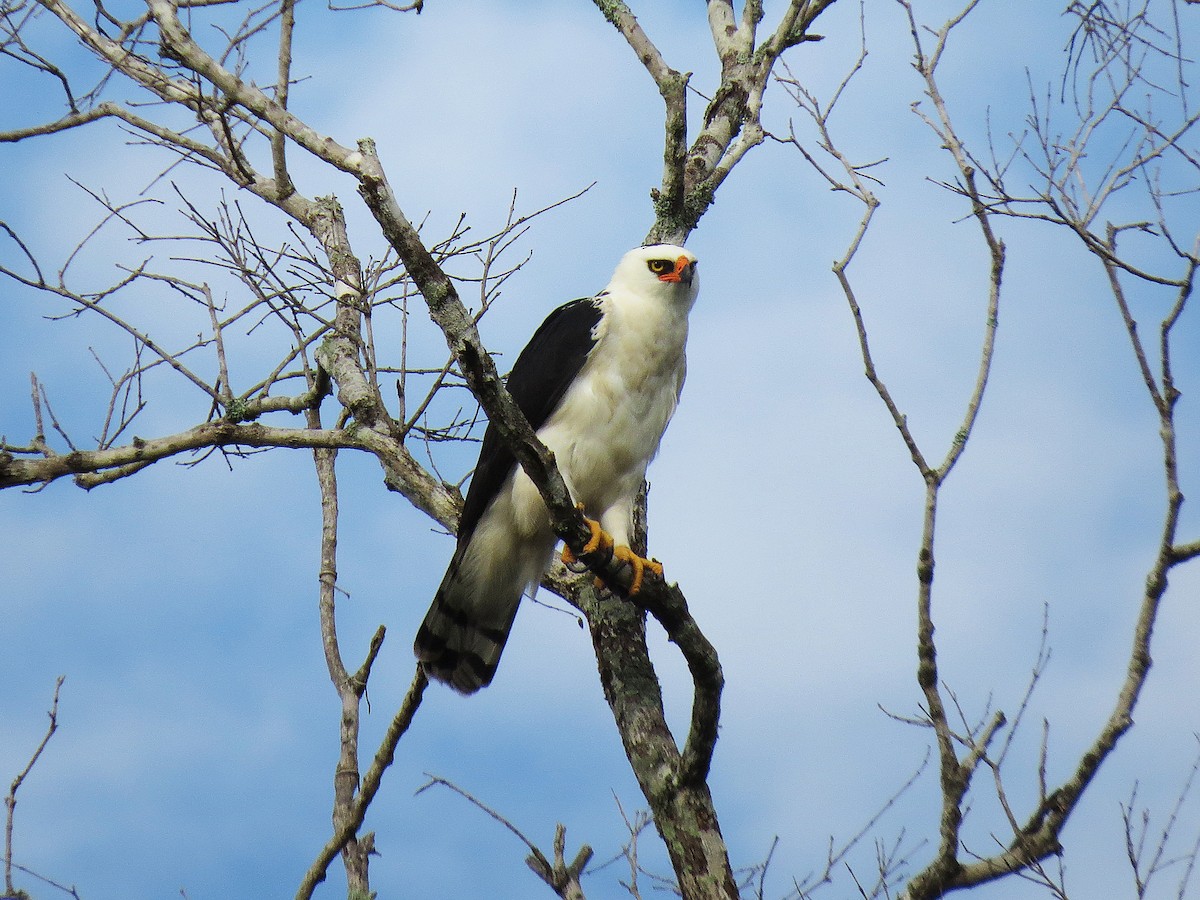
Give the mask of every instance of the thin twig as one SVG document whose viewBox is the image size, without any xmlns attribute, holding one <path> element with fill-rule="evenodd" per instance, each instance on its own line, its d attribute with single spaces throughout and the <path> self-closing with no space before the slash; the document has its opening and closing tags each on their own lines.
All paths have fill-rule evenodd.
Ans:
<svg viewBox="0 0 1200 900">
<path fill-rule="evenodd" d="M 66 676 L 59 676 L 56 680 L 50 709 L 48 713 L 49 723 L 44 735 L 24 767 L 11 782 L 9 791 L 5 799 L 6 812 L 5 829 L 5 888 L 8 895 L 16 895 L 12 878 L 13 860 L 13 838 L 16 797 L 18 791 L 38 761 L 57 729 L 58 723 L 58 708 L 60 691 Z"/>
</svg>

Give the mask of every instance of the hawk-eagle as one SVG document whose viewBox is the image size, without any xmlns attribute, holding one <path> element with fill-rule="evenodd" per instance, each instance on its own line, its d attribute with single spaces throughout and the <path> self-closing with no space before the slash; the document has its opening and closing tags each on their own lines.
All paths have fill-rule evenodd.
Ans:
<svg viewBox="0 0 1200 900">
<path fill-rule="evenodd" d="M 552 311 L 518 357 L 505 384 L 542 442 L 553 452 L 562 478 L 593 529 L 592 546 L 611 539 L 617 556 L 634 566 L 633 593 L 639 588 L 643 567 L 662 568 L 629 550 L 634 506 L 646 473 L 674 411 L 684 381 L 688 316 L 698 293 L 697 258 L 681 246 L 662 244 L 634 248 L 621 259 L 607 287 L 595 296 L 570 302 Z M 426 673 L 467 695 L 491 683 L 524 591 L 538 583 L 551 562 L 556 540 L 544 502 L 492 425 L 488 426 L 464 504 L 455 553 L 415 639 L 414 650 Z"/>
</svg>

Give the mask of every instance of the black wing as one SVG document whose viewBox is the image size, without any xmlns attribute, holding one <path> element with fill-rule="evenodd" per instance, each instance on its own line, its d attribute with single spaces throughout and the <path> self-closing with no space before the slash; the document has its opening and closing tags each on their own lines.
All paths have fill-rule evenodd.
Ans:
<svg viewBox="0 0 1200 900">
<path fill-rule="evenodd" d="M 558 405 L 583 366 L 595 342 L 593 333 L 603 314 L 594 297 L 570 302 L 554 310 L 536 331 L 517 359 L 506 381 L 507 389 L 535 431 L 541 428 Z M 504 444 L 497 430 L 489 423 L 484 436 L 478 462 L 466 496 L 458 534 L 459 548 L 465 546 L 484 512 L 516 464 L 515 458 Z"/>
</svg>

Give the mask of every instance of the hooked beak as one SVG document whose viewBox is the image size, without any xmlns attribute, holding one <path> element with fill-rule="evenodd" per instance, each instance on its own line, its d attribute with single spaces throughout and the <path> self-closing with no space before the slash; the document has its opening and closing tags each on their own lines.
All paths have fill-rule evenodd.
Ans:
<svg viewBox="0 0 1200 900">
<path fill-rule="evenodd" d="M 674 270 L 658 276 L 659 280 L 665 283 L 678 283 L 682 282 L 690 285 L 693 279 L 694 269 L 694 263 L 686 256 L 681 255 L 676 259 Z"/>
</svg>

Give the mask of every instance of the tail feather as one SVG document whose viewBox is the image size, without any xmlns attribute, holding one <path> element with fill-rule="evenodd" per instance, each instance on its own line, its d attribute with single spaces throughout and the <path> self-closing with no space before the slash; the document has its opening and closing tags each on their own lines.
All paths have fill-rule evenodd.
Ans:
<svg viewBox="0 0 1200 900">
<path fill-rule="evenodd" d="M 428 675 L 449 685 L 460 693 L 470 694 L 489 684 L 492 680 L 518 608 L 523 586 L 500 595 L 494 592 L 485 598 L 473 595 L 452 566 L 418 630 L 414 643 L 414 652 Z M 480 615 L 486 611 L 486 620 Z"/>
<path fill-rule="evenodd" d="M 455 554 L 414 641 L 414 653 L 428 675 L 467 695 L 491 683 L 514 621 L 522 595 L 531 584 L 536 584 L 547 568 L 555 541 L 552 532 L 522 538 L 507 529 L 489 527 L 485 522 Z"/>
</svg>

